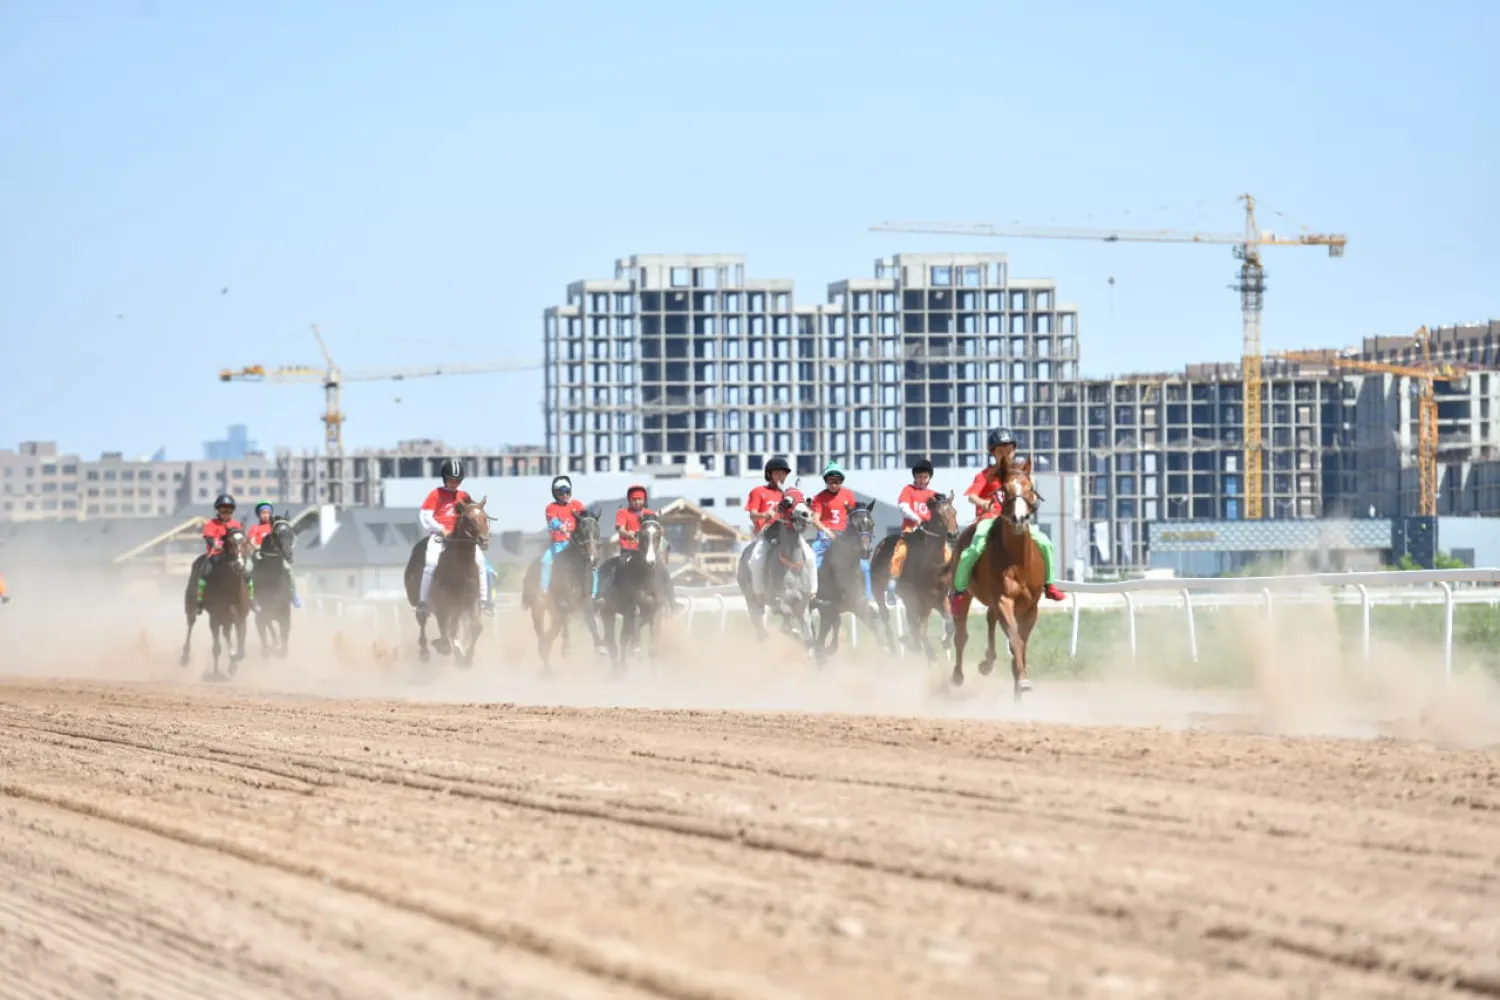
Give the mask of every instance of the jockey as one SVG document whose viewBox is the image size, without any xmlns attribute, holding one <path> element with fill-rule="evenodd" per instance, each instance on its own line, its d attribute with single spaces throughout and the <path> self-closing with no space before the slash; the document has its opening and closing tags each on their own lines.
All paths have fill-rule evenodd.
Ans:
<svg viewBox="0 0 1500 1000">
<path fill-rule="evenodd" d="M 824 555 L 831 545 L 835 534 L 840 534 L 848 527 L 849 514 L 859 505 L 852 491 L 843 489 L 844 473 L 837 461 L 829 461 L 823 472 L 824 490 L 815 495 L 809 503 L 817 533 L 811 545 L 815 555 L 816 563 L 820 570 Z M 866 599 L 873 607 L 875 603 L 871 586 L 869 559 L 861 558 L 861 566 L 863 574 Z"/>
<path fill-rule="evenodd" d="M 545 515 L 550 536 L 550 544 L 542 554 L 540 585 L 543 594 L 549 591 L 554 558 L 567 548 L 577 524 L 577 517 L 587 511 L 582 502 L 572 497 L 572 481 L 567 475 L 558 475 L 552 480 L 551 487 L 552 502 L 546 506 Z M 592 586 L 592 596 L 597 597 L 598 581 L 596 570 Z"/>
<path fill-rule="evenodd" d="M 904 567 L 909 534 L 931 518 L 929 505 L 938 493 L 929 486 L 935 469 L 929 459 L 921 459 L 912 466 L 913 483 L 903 487 L 898 499 L 898 507 L 903 515 L 901 534 L 892 551 L 887 591 L 887 604 L 895 605 L 897 583 Z"/>
<path fill-rule="evenodd" d="M 259 501 L 254 508 L 257 520 L 246 532 L 253 556 L 258 559 L 261 547 L 273 529 L 274 506 L 268 501 Z M 301 603 L 295 589 L 295 581 L 289 564 L 286 564 L 287 574 L 291 591 L 291 605 L 300 609 Z M 253 600 L 253 577 L 250 585 Z"/>
<path fill-rule="evenodd" d="M 201 614 L 208 577 L 214 566 L 217 557 L 222 551 L 225 537 L 231 531 L 244 531 L 241 523 L 233 517 L 236 504 L 232 496 L 220 493 L 214 501 L 215 517 L 204 522 L 202 537 L 206 545 L 207 555 L 196 583 L 196 611 Z"/>
<path fill-rule="evenodd" d="M 442 485 L 432 490 L 424 501 L 419 512 L 419 524 L 429 535 L 419 595 L 418 611 L 426 611 L 432 580 L 442 551 L 443 541 L 456 527 L 458 516 L 456 509 L 457 503 L 474 504 L 472 497 L 460 488 L 464 475 L 462 461 L 449 457 L 443 461 L 440 468 Z M 490 585 L 490 573 L 483 551 L 475 545 L 475 559 L 479 569 L 481 603 L 482 613 L 492 616 L 494 611 Z"/>
<path fill-rule="evenodd" d="M 638 549 L 637 535 L 643 517 L 658 518 L 657 512 L 647 508 L 647 491 L 645 486 L 637 484 L 627 488 L 627 506 L 618 510 L 616 516 L 617 536 L 622 553 Z M 666 598 L 668 608 L 674 612 L 678 609 L 674 585 L 664 557 L 658 564 L 659 583 Z"/>
<path fill-rule="evenodd" d="M 10 599 L 7 592 L 5 582 L 3 577 L 0 577 L 0 604 L 9 603 Z"/>
<path fill-rule="evenodd" d="M 993 521 L 1001 515 L 1001 503 L 994 498 L 1002 491 L 1003 483 L 986 469 L 979 472 L 965 494 L 977 509 L 974 534 L 969 546 L 960 554 L 954 577 L 953 589 L 949 596 L 952 612 L 958 615 L 975 565 L 985 549 Z M 1042 555 L 1045 568 L 1045 597 L 1055 601 L 1063 601 L 1064 595 L 1056 585 L 1055 559 L 1051 539 L 1034 523 L 1028 523 L 1029 530 Z M 1007 430 L 995 429 L 990 431 L 987 443 L 990 455 L 996 464 L 1014 454 L 1016 445 L 1015 437 Z"/>
<path fill-rule="evenodd" d="M 757 596 L 761 594 L 764 571 L 764 530 L 775 521 L 791 524 L 790 512 L 797 504 L 805 502 L 803 495 L 796 488 L 786 489 L 784 484 L 791 471 L 790 465 L 785 458 L 777 456 L 768 460 L 764 468 L 766 484 L 752 489 L 743 508 L 749 513 L 755 538 L 750 547 L 749 565 L 752 587 Z"/>
</svg>

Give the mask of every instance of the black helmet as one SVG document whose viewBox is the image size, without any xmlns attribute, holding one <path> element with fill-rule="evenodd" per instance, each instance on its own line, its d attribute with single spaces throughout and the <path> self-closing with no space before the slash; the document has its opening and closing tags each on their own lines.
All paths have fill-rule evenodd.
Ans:
<svg viewBox="0 0 1500 1000">
<path fill-rule="evenodd" d="M 1005 445 L 1016 445 L 1016 440 L 1013 434 L 1009 430 L 1000 428 L 995 428 L 990 431 L 988 436 L 987 451 Z"/>
<path fill-rule="evenodd" d="M 779 455 L 768 460 L 764 468 L 764 473 L 768 480 L 772 472 L 778 471 L 791 472 L 791 468 L 787 460 Z"/>
<path fill-rule="evenodd" d="M 233 497 L 227 494 L 221 494 L 216 497 L 213 505 L 216 510 L 222 507 L 228 507 L 232 510 L 236 507 L 236 503 Z"/>
<path fill-rule="evenodd" d="M 461 460 L 454 458 L 448 458 L 443 461 L 440 470 L 440 478 L 445 480 L 451 478 L 462 480 L 464 477 L 464 468 Z"/>
<path fill-rule="evenodd" d="M 930 476 L 934 474 L 934 467 L 932 463 L 929 459 L 924 458 L 918 461 L 912 466 L 911 471 L 914 476 L 921 473 L 926 473 Z"/>
</svg>

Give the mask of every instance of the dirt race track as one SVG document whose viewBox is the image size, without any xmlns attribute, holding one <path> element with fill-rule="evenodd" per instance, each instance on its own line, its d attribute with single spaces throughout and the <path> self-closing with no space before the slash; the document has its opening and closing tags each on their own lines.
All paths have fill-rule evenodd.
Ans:
<svg viewBox="0 0 1500 1000">
<path fill-rule="evenodd" d="M 126 685 L 32 679 L 0 682 L 0 991 L 6 997 L 518 997 L 1277 996 L 1500 996 L 1500 752 L 1385 740 L 1348 741 L 990 721 L 321 700 L 158 683 Z"/>
</svg>

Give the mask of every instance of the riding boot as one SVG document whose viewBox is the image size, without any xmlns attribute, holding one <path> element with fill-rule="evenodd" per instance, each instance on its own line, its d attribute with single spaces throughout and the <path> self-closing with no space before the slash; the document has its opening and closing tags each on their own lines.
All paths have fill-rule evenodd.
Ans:
<svg viewBox="0 0 1500 1000">
<path fill-rule="evenodd" d="M 861 559 L 860 564 L 863 576 L 865 595 L 867 604 L 872 613 L 876 612 L 878 607 L 873 592 L 870 560 L 866 559 Z"/>
</svg>

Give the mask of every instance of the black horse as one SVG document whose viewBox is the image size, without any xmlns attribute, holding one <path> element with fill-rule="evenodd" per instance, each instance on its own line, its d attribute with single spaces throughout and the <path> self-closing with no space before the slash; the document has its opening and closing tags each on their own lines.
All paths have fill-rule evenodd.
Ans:
<svg viewBox="0 0 1500 1000">
<path fill-rule="evenodd" d="M 775 520 L 764 529 L 759 540 L 762 549 L 761 592 L 755 590 L 749 557 L 757 545 L 754 541 L 742 552 L 738 568 L 737 579 L 758 638 L 763 642 L 767 636 L 764 619 L 767 609 L 779 614 L 782 620 L 782 631 L 799 639 L 812 654 L 813 638 L 809 617 L 809 609 L 817 588 L 817 576 L 812 552 L 803 536 L 813 521 L 808 507 L 804 503 L 789 507 L 791 521 Z"/>
<path fill-rule="evenodd" d="M 818 592 L 812 606 L 818 611 L 819 627 L 815 649 L 820 664 L 838 650 L 843 613 L 850 613 L 865 624 L 872 636 L 880 636 L 883 630 L 877 629 L 877 612 L 866 597 L 862 562 L 872 557 L 874 545 L 874 527 L 873 508 L 876 501 L 872 500 L 866 505 L 852 509 L 845 530 L 836 535 L 825 553 L 818 577 Z M 894 654 L 896 646 L 885 629 L 887 649 Z"/>
<path fill-rule="evenodd" d="M 286 517 L 276 517 L 252 562 L 253 604 L 256 624 L 263 656 L 276 655 L 283 659 L 288 656 L 292 601 L 291 565 L 294 557 L 295 534 Z"/>
<path fill-rule="evenodd" d="M 415 544 L 403 576 L 409 603 L 417 611 L 419 656 L 424 663 L 429 659 L 426 625 L 429 617 L 436 618 L 439 634 L 431 646 L 441 655 L 452 653 L 461 666 L 470 666 L 483 625 L 480 616 L 481 578 L 475 550 L 487 550 L 490 541 L 489 518 L 485 510 L 487 497 L 476 503 L 457 503 L 454 509 L 457 517 L 453 531 L 444 537 L 428 595 L 428 611 L 420 610 L 421 579 L 425 568 L 427 547 L 432 541 L 431 537 L 421 539 Z"/>
<path fill-rule="evenodd" d="M 219 670 L 219 658 L 224 645 L 232 644 L 227 669 L 227 677 L 236 675 L 238 662 L 245 657 L 246 624 L 251 610 L 249 586 L 248 538 L 241 529 L 232 529 L 223 536 L 221 552 L 214 556 L 202 555 L 193 563 L 184 598 L 187 630 L 179 664 L 184 667 L 189 663 L 191 635 L 197 618 L 197 581 L 201 577 L 206 580 L 202 606 L 208 615 L 213 657 L 211 672 L 205 674 L 205 679 L 218 681 L 226 678 Z"/>
<path fill-rule="evenodd" d="M 957 513 L 953 505 L 953 493 L 937 494 L 928 504 L 930 517 L 905 535 L 888 537 L 877 546 L 872 561 L 872 584 L 876 594 L 885 592 L 892 572 L 893 557 L 898 544 L 904 537 L 904 550 L 895 590 L 905 609 L 907 633 L 903 644 L 907 650 L 922 649 L 930 663 L 936 662 L 937 654 L 927 634 L 931 614 L 935 611 L 940 615 L 944 628 L 941 644 L 944 649 L 951 647 L 955 629 L 947 597 L 952 578 L 951 552 L 958 535 Z M 878 611 L 890 646 L 895 646 L 889 609 L 882 603 Z"/>
<path fill-rule="evenodd" d="M 599 563 L 599 512 L 591 509 L 577 516 L 574 529 L 566 546 L 554 555 L 549 588 L 545 594 L 541 589 L 541 557 L 527 568 L 522 587 L 522 606 L 530 611 L 544 670 L 551 670 L 550 651 L 559 634 L 563 635 L 563 653 L 570 651 L 565 629 L 569 616 L 580 612 L 584 617 L 598 653 L 608 653 L 599 632 L 593 601 L 595 573 Z"/>
<path fill-rule="evenodd" d="M 662 581 L 661 565 L 663 558 L 664 527 L 656 517 L 642 516 L 635 550 L 622 552 L 601 570 L 599 599 L 602 630 L 612 663 L 616 670 L 622 669 L 629 654 L 639 650 L 641 633 L 650 626 L 650 656 L 655 659 L 660 625 L 666 597 Z M 617 617 L 621 619 L 618 641 L 615 626 Z"/>
</svg>

